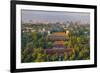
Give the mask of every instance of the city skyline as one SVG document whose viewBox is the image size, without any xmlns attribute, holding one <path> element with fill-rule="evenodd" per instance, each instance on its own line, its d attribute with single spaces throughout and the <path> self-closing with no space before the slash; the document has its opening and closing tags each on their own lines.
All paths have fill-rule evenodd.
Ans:
<svg viewBox="0 0 100 73">
<path fill-rule="evenodd" d="M 52 23 L 61 22 L 59 23 L 68 22 L 81 22 L 83 24 L 90 24 L 90 14 L 88 13 L 72 12 L 69 12 L 65 11 L 67 12 L 63 11 L 44 11 L 30 10 L 21 10 L 21 19 L 23 23 Z"/>
</svg>

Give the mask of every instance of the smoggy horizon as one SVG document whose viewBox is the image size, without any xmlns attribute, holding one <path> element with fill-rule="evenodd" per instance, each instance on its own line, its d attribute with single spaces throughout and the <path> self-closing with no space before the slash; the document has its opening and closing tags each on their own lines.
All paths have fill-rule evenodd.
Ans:
<svg viewBox="0 0 100 73">
<path fill-rule="evenodd" d="M 54 23 L 58 22 L 62 23 L 71 22 L 79 22 L 83 24 L 90 24 L 90 14 L 89 13 L 75 12 L 69 12 L 65 11 L 67 12 L 63 11 L 44 11 L 30 10 L 21 10 L 21 21 L 24 23 Z"/>
</svg>

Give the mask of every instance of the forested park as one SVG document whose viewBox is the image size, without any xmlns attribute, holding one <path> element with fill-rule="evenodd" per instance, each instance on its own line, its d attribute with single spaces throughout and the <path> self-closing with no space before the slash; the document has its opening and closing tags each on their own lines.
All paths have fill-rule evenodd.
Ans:
<svg viewBox="0 0 100 73">
<path fill-rule="evenodd" d="M 77 23 L 72 22 L 68 23 L 62 23 L 56 22 L 58 23 L 47 23 L 49 24 L 43 23 L 39 23 L 35 24 L 25 23 L 21 25 L 21 61 L 22 63 L 33 62 L 44 62 L 59 61 L 63 61 L 80 60 L 89 60 L 90 58 L 90 24 L 82 24 L 75 22 Z"/>
</svg>

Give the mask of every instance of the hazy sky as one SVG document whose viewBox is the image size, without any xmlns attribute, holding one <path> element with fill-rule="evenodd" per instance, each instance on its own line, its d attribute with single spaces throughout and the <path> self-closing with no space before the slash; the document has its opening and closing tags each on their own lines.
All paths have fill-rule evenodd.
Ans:
<svg viewBox="0 0 100 73">
<path fill-rule="evenodd" d="M 50 11 L 42 11 L 28 10 L 21 10 L 22 20 L 22 22 L 26 23 L 33 22 L 33 23 L 40 22 L 49 22 L 53 23 L 58 22 L 64 22 L 71 21 L 75 22 L 79 21 L 84 24 L 85 23 L 90 23 L 90 14 L 88 13 L 82 13 L 76 12 L 78 13 L 74 12 L 64 12 L 58 11 L 60 12 Z"/>
</svg>

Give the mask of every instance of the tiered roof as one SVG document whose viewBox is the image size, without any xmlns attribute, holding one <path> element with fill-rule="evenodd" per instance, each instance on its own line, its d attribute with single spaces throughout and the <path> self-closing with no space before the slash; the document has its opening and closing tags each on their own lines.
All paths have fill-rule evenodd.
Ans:
<svg viewBox="0 0 100 73">
<path fill-rule="evenodd" d="M 55 40 L 54 45 L 64 45 L 64 41 L 56 41 Z"/>
<path fill-rule="evenodd" d="M 56 41 L 62 41 L 66 40 L 66 33 L 64 32 L 55 32 L 51 34 L 51 36 L 50 34 L 48 38 L 51 40 Z"/>
<path fill-rule="evenodd" d="M 51 35 L 60 36 L 66 36 L 66 33 L 64 32 L 55 32 Z"/>
</svg>

